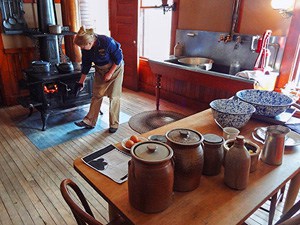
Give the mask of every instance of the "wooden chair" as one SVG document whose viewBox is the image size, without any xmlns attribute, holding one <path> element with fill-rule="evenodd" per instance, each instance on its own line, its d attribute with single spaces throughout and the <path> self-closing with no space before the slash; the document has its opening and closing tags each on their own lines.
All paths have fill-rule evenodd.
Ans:
<svg viewBox="0 0 300 225">
<path fill-rule="evenodd" d="M 300 213 L 299 213 L 296 215 L 295 215 L 297 212 L 300 212 L 300 200 L 298 200 L 298 202 L 285 214 L 277 221 L 275 225 L 299 225 L 300 223 Z"/>
<path fill-rule="evenodd" d="M 60 188 L 61 192 L 61 193 L 66 202 L 69 206 L 76 220 L 78 225 L 104 225 L 97 220 L 96 220 L 86 199 L 79 187 L 70 179 L 66 179 L 61 182 Z M 121 216 L 117 216 L 117 217 L 107 224 L 108 225 L 126 225 L 125 221 Z M 78 204 L 74 201 L 74 197 L 77 195 L 76 199 L 79 199 L 83 207 L 83 208 Z M 71 195 L 69 188 L 73 189 L 74 193 L 74 194 Z"/>
</svg>

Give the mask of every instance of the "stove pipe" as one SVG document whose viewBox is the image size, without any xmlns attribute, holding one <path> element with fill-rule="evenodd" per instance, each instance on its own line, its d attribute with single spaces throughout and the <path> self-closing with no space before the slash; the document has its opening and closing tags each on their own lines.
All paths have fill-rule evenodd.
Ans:
<svg viewBox="0 0 300 225">
<path fill-rule="evenodd" d="M 56 25 L 57 23 L 56 13 L 55 8 L 55 4 L 54 0 L 38 0 L 37 3 L 38 15 L 39 27 L 39 31 L 45 34 L 49 34 L 49 25 Z M 52 65 L 56 64 L 60 62 L 59 47 L 58 40 L 58 36 L 56 35 L 45 35 L 47 36 L 39 37 L 39 43 L 40 59 L 46 61 L 50 62 Z"/>
</svg>

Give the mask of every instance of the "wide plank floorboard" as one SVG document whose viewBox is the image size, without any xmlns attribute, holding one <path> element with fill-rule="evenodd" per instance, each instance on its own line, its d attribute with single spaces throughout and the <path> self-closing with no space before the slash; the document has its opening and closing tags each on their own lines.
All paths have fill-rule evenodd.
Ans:
<svg viewBox="0 0 300 225">
<path fill-rule="evenodd" d="M 0 179 L 0 224 L 7 225 L 45 225 L 75 225 L 76 223 L 69 208 L 61 196 L 59 186 L 61 181 L 66 178 L 71 178 L 77 183 L 84 193 L 89 202 L 96 217 L 99 221 L 105 224 L 108 219 L 107 202 L 98 195 L 83 178 L 78 175 L 73 168 L 73 160 L 78 157 L 81 157 L 107 145 L 119 142 L 124 138 L 134 134 L 139 134 L 129 127 L 128 123 L 121 124 L 117 132 L 113 134 L 109 134 L 106 130 L 101 131 L 85 136 L 54 146 L 42 151 L 36 148 L 15 124 L 20 118 L 25 118 L 29 111 L 20 106 L 0 108 L 0 168 L 1 172 Z M 131 116 L 144 111 L 155 110 L 155 97 L 145 93 L 131 91 L 124 88 L 121 103 L 121 111 Z M 197 110 L 185 107 L 161 100 L 161 109 L 173 111 L 181 113 L 187 116 L 196 113 Z M 268 214 L 258 209 L 246 222 L 250 225 L 267 225 Z M 277 208 L 274 221 L 278 220 L 281 214 L 283 202 Z M 108 103 L 108 99 L 106 97 L 103 102 Z"/>
</svg>

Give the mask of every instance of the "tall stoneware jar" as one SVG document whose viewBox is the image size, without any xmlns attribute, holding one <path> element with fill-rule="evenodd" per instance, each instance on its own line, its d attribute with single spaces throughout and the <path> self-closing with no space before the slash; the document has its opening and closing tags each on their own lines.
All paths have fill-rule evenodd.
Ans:
<svg viewBox="0 0 300 225">
<path fill-rule="evenodd" d="M 181 191 L 183 192 L 195 190 L 199 185 L 203 167 L 203 150 L 201 144 L 203 141 L 203 136 L 198 132 L 194 130 L 188 129 L 180 128 L 171 130 L 166 133 L 167 143 L 173 149 L 174 153 L 175 170 L 174 177 L 174 191 Z"/>
<path fill-rule="evenodd" d="M 251 161 L 249 152 L 248 151 L 244 144 L 244 136 L 240 135 L 239 134 L 234 142 L 233 146 L 228 149 L 230 150 L 226 153 L 224 171 L 224 180 L 225 184 L 231 188 L 241 190 L 246 188 L 248 183 L 250 170 Z"/>
<path fill-rule="evenodd" d="M 131 150 L 132 159 L 129 161 L 128 172 L 128 185 L 129 201 L 133 207 L 145 213 L 155 213 L 163 211 L 172 203 L 174 178 L 174 164 L 172 160 L 173 150 L 167 145 L 163 143 L 154 141 L 147 141 L 145 142 L 139 143 L 133 146 Z"/>
<path fill-rule="evenodd" d="M 218 175 L 221 171 L 221 169 L 223 161 L 224 151 L 222 146 L 224 141 L 225 140 L 221 137 L 217 135 L 213 134 L 205 134 L 206 135 L 203 135 L 204 139 L 203 143 L 204 157 L 204 164 L 202 173 L 205 175 L 209 176 L 213 176 Z"/>
</svg>

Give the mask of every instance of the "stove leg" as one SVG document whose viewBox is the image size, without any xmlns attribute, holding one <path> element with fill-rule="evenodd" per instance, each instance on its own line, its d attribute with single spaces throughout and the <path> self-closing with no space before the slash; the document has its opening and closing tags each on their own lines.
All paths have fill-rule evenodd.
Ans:
<svg viewBox="0 0 300 225">
<path fill-rule="evenodd" d="M 49 113 L 41 112 L 41 117 L 43 125 L 42 130 L 43 131 L 45 131 L 47 126 L 47 122 L 49 115 Z"/>
<path fill-rule="evenodd" d="M 30 117 L 32 115 L 34 107 L 31 103 L 29 106 L 29 112 L 28 117 Z"/>
</svg>

